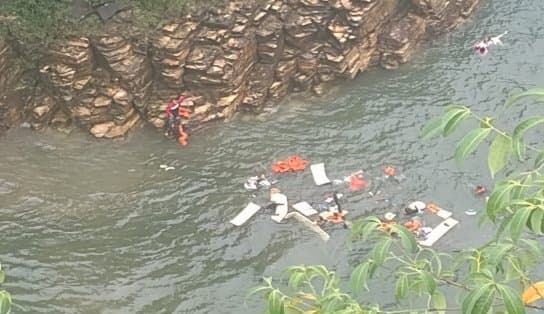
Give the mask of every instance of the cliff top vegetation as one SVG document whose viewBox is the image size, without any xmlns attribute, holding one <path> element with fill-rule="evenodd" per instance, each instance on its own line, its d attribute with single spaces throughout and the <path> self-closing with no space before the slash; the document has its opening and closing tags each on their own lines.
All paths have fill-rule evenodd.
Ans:
<svg viewBox="0 0 544 314">
<path fill-rule="evenodd" d="M 97 14 L 88 14 L 83 18 L 74 13 L 83 8 L 97 8 L 102 5 L 114 1 L 98 0 L 0 0 L 0 10 L 2 18 L 0 22 L 0 39 L 7 35 L 16 40 L 18 50 L 27 57 L 34 59 L 42 49 L 52 42 L 68 35 L 88 35 L 102 30 L 105 24 Z M 210 7 L 224 7 L 227 0 L 123 0 L 118 2 L 128 5 L 131 9 L 131 23 L 138 29 L 144 32 L 153 31 L 161 23 L 183 15 L 197 12 Z"/>
</svg>

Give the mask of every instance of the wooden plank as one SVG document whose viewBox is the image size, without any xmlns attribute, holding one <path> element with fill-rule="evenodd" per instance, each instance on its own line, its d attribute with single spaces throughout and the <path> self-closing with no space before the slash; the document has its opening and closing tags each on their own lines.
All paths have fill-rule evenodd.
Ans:
<svg viewBox="0 0 544 314">
<path fill-rule="evenodd" d="M 301 214 L 297 212 L 292 212 L 287 214 L 286 218 L 293 218 L 297 220 L 306 226 L 310 229 L 318 234 L 323 241 L 328 241 L 330 237 L 328 233 L 327 233 L 311 220 Z"/>
<path fill-rule="evenodd" d="M 260 206 L 254 203 L 250 202 L 236 217 L 229 221 L 234 225 L 237 226 L 241 226 L 260 210 L 261 208 Z"/>
<path fill-rule="evenodd" d="M 311 171 L 315 184 L 319 186 L 322 185 L 331 183 L 330 179 L 327 176 L 325 170 L 324 163 L 320 163 L 318 164 L 314 164 L 310 166 Z"/>
<path fill-rule="evenodd" d="M 456 225 L 458 224 L 458 221 L 452 218 L 448 218 L 435 227 L 426 237 L 424 240 L 420 241 L 419 242 L 420 245 L 429 247 L 431 246 L 441 238 L 450 230 Z"/>
</svg>

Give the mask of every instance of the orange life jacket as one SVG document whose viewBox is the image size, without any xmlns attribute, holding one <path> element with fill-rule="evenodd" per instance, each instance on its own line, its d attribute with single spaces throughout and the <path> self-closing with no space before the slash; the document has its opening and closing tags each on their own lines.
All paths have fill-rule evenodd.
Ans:
<svg viewBox="0 0 544 314">
<path fill-rule="evenodd" d="M 345 214 L 336 212 L 326 217 L 326 220 L 331 222 L 334 223 L 340 223 L 344 222 L 344 215 Z"/>
<path fill-rule="evenodd" d="M 396 171 L 392 166 L 386 166 L 383 171 L 384 171 L 385 174 L 389 176 L 394 176 Z"/>
<path fill-rule="evenodd" d="M 285 160 L 281 160 L 273 162 L 271 168 L 273 172 L 280 173 L 291 171 L 304 170 L 308 162 L 300 157 L 301 156 L 294 155 L 289 157 Z"/>
<path fill-rule="evenodd" d="M 178 126 L 178 131 L 179 135 L 178 139 L 178 143 L 184 146 L 188 145 L 187 144 L 187 137 L 188 137 L 187 133 L 184 132 L 183 127 L 180 122 L 180 124 Z"/>
<path fill-rule="evenodd" d="M 413 220 L 406 222 L 404 225 L 409 231 L 414 232 L 418 230 L 422 227 L 422 223 L 418 220 Z"/>
</svg>

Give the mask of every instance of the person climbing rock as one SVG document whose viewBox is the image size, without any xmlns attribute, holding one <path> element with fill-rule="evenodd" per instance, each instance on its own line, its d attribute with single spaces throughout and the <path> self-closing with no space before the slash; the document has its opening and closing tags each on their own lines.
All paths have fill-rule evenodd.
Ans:
<svg viewBox="0 0 544 314">
<path fill-rule="evenodd" d="M 180 112 L 181 103 L 185 100 L 185 96 L 180 96 L 179 98 L 174 100 L 167 104 L 165 111 L 168 120 L 167 121 L 165 135 L 169 137 L 173 137 L 178 126 L 180 121 L 179 111 Z"/>
</svg>

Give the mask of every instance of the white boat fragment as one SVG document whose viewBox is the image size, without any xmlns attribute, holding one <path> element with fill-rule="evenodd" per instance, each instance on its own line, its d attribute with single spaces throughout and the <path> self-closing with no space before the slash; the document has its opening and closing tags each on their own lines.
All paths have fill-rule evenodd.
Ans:
<svg viewBox="0 0 544 314">
<path fill-rule="evenodd" d="M 240 226 L 242 225 L 258 212 L 261 208 L 260 206 L 252 202 L 250 202 L 237 216 L 229 222 L 236 226 Z"/>
<path fill-rule="evenodd" d="M 310 166 L 311 171 L 315 184 L 319 186 L 322 185 L 331 183 L 331 181 L 327 176 L 325 170 L 324 163 L 320 163 L 318 164 L 314 164 Z"/>
<path fill-rule="evenodd" d="M 419 242 L 420 245 L 429 247 L 431 246 L 441 238 L 450 230 L 456 225 L 458 224 L 458 221 L 452 218 L 448 218 L 435 227 L 430 233 L 426 235 L 425 239 L 420 241 Z"/>
<path fill-rule="evenodd" d="M 313 208 L 310 204 L 304 201 L 302 202 L 297 203 L 291 206 L 293 207 L 293 208 L 304 215 L 305 216 L 310 216 L 314 215 L 318 213 L 318 211 Z"/>
<path fill-rule="evenodd" d="M 277 204 L 275 213 L 276 215 L 271 216 L 271 219 L 279 223 L 284 219 L 288 212 L 288 201 L 286 195 L 285 195 L 281 193 L 271 193 L 270 198 L 270 199 L 273 203 Z"/>
<path fill-rule="evenodd" d="M 297 220 L 318 234 L 323 241 L 328 241 L 330 237 L 328 233 L 327 233 L 311 220 L 301 214 L 297 212 L 292 212 L 287 214 L 285 218 L 293 218 Z"/>
</svg>

